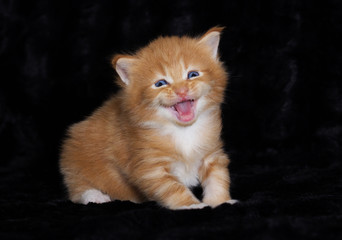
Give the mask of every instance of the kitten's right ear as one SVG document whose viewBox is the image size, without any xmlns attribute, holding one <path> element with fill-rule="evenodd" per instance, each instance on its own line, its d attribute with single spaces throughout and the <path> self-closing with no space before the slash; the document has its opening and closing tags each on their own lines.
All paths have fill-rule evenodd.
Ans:
<svg viewBox="0 0 342 240">
<path fill-rule="evenodd" d="M 119 54 L 120 55 L 115 55 L 113 59 L 112 60 L 112 64 L 114 68 L 117 72 L 121 79 L 126 85 L 130 84 L 130 76 L 132 65 L 134 64 L 135 60 L 135 58 L 131 56 L 127 55 L 123 55 Z"/>
</svg>

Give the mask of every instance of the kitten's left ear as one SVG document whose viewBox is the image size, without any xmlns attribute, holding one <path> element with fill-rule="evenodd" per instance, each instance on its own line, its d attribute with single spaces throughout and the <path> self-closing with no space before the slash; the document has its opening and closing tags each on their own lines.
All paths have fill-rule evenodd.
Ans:
<svg viewBox="0 0 342 240">
<path fill-rule="evenodd" d="M 214 27 L 210 29 L 199 39 L 199 43 L 202 44 L 203 44 L 208 47 L 209 47 L 210 50 L 213 58 L 216 59 L 217 57 L 218 47 L 220 39 L 220 35 L 224 27 Z"/>
</svg>

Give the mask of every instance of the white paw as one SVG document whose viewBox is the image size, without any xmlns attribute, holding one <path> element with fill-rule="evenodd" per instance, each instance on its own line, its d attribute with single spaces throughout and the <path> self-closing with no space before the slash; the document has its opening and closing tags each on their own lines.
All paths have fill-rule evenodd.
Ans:
<svg viewBox="0 0 342 240">
<path fill-rule="evenodd" d="M 80 202 L 83 204 L 94 203 L 101 203 L 110 202 L 111 200 L 109 196 L 105 194 L 104 195 L 101 191 L 94 189 L 91 189 L 87 190 L 82 194 Z"/>
<path fill-rule="evenodd" d="M 186 206 L 183 206 L 176 209 L 178 210 L 193 209 L 201 209 L 207 207 L 208 207 L 210 206 L 204 203 L 200 203 L 198 204 L 194 204 Z"/>
<path fill-rule="evenodd" d="M 231 204 L 232 205 L 239 202 L 238 200 L 232 199 L 225 202 L 226 203 Z"/>
</svg>

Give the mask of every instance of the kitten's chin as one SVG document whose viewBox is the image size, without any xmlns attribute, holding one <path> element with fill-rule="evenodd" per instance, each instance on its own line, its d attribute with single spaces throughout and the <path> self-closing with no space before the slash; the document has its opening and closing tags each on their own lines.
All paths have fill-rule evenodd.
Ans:
<svg viewBox="0 0 342 240">
<path fill-rule="evenodd" d="M 195 121 L 196 115 L 196 108 L 197 100 L 196 100 L 190 99 L 192 100 L 188 100 L 176 103 L 176 104 L 170 107 L 168 107 L 168 109 L 177 120 L 177 123 L 179 123 L 182 125 L 187 125 L 191 124 Z"/>
</svg>

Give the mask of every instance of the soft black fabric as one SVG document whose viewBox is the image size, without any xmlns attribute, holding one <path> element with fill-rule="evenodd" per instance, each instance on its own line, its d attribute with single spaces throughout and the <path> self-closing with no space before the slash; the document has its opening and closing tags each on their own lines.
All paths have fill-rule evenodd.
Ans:
<svg viewBox="0 0 342 240">
<path fill-rule="evenodd" d="M 209 1 L 174 0 L 170 1 L 110 1 L 37 1 L 1 0 L 0 6 L 0 239 L 245 239 L 342 239 L 341 187 L 342 95 L 342 37 L 342 2 L 337 0 L 313 1 L 284 0 L 254 1 L 235 0 Z M 58 167 L 58 157 L 61 144 L 68 126 L 85 118 L 111 94 L 117 90 L 113 81 L 115 74 L 110 64 L 112 54 L 133 51 L 160 35 L 199 35 L 215 25 L 226 26 L 220 45 L 221 56 L 231 76 L 223 109 L 225 150 L 231 157 L 231 194 L 241 202 L 233 206 L 226 204 L 213 209 L 174 211 L 165 209 L 152 202 L 138 204 L 117 201 L 101 205 L 91 204 L 84 206 L 68 202 Z"/>
</svg>

